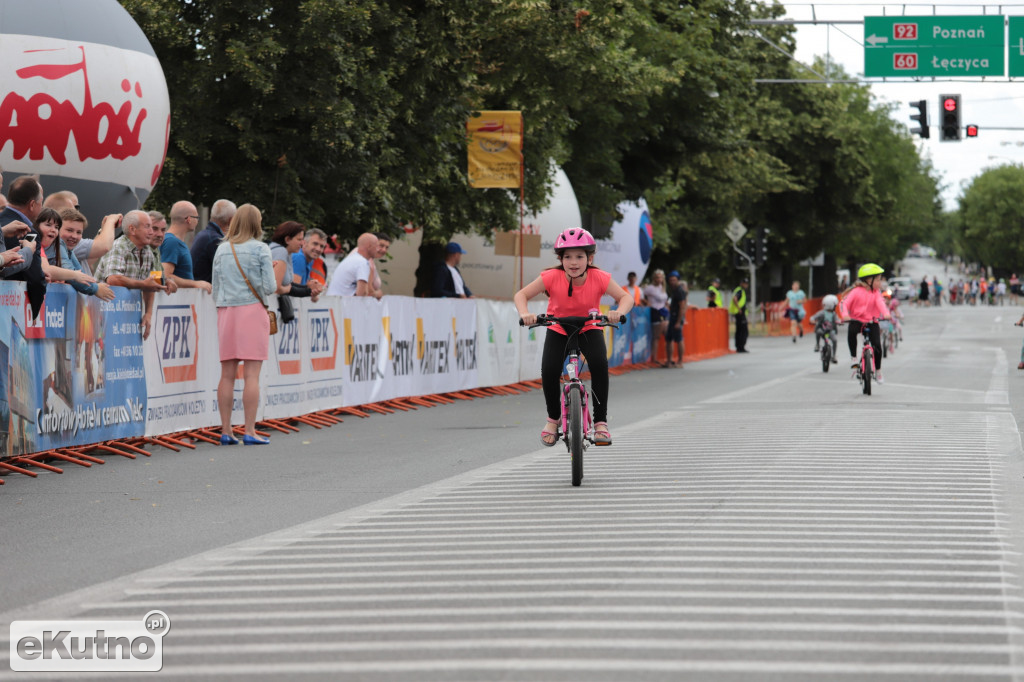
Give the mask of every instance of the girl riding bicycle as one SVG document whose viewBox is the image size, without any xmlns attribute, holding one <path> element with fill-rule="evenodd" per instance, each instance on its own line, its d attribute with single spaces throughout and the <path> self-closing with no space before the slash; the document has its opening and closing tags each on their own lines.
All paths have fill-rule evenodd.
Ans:
<svg viewBox="0 0 1024 682">
<path fill-rule="evenodd" d="M 873 263 L 862 265 L 858 272 L 858 280 L 844 295 L 841 306 L 844 316 L 849 322 L 848 342 L 854 369 L 858 368 L 857 357 L 857 338 L 865 324 L 871 323 L 878 319 L 889 319 L 890 313 L 880 291 L 884 269 Z M 878 324 L 872 324 L 869 332 L 870 342 L 874 352 L 875 381 L 883 383 L 881 372 L 882 354 L 880 330 Z"/>
<path fill-rule="evenodd" d="M 535 324 L 536 316 L 527 310 L 527 301 L 546 291 L 549 298 L 547 313 L 556 316 L 585 316 L 599 308 L 601 297 L 606 294 L 616 300 L 617 309 L 607 312 L 608 322 L 617 323 L 633 308 L 633 298 L 605 272 L 592 266 L 597 242 L 588 231 L 578 227 L 565 230 L 556 238 L 554 250 L 561 264 L 546 271 L 515 294 L 514 302 L 524 325 Z M 541 441 L 546 446 L 554 446 L 558 439 L 558 426 L 561 409 L 560 382 L 566 355 L 566 330 L 558 324 L 549 327 L 545 338 L 541 370 L 547 417 L 546 423 L 541 433 Z M 607 405 L 609 386 L 607 354 L 603 331 L 595 321 L 586 324 L 579 334 L 579 345 L 589 367 L 594 398 L 595 440 L 602 444 L 611 443 L 611 436 L 607 422 Z"/>
<path fill-rule="evenodd" d="M 882 293 L 890 313 L 890 322 L 892 326 L 893 333 L 897 335 L 900 340 L 902 340 L 902 326 L 900 321 L 903 319 L 903 314 L 900 308 L 900 302 L 893 294 L 892 289 L 887 289 Z"/>
</svg>

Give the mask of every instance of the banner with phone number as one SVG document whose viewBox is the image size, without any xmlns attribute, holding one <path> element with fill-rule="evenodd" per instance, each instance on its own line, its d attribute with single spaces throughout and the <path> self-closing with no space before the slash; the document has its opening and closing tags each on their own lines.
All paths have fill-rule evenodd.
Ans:
<svg viewBox="0 0 1024 682">
<path fill-rule="evenodd" d="M 114 287 L 116 298 L 110 302 L 80 295 L 64 284 L 49 284 L 44 304 L 37 319 L 32 320 L 23 283 L 0 281 L 0 456 L 17 455 L 144 434 L 147 383 L 142 365 L 141 312 L 142 304 L 139 292 Z"/>
</svg>

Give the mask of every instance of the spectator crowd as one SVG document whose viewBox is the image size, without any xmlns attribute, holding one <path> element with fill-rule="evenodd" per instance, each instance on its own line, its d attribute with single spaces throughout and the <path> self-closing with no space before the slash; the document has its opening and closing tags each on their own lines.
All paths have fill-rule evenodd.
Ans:
<svg viewBox="0 0 1024 682">
<path fill-rule="evenodd" d="M 363 233 L 330 273 L 324 257 L 327 253 L 343 255 L 337 236 L 290 219 L 269 230 L 263 226 L 260 209 L 248 204 L 243 219 L 235 203 L 225 198 L 212 203 L 207 224 L 200 229 L 200 210 L 189 200 L 176 201 L 167 212 L 137 210 L 105 216 L 94 236 L 88 238 L 89 224 L 73 191 L 61 190 L 46 196 L 37 175 L 17 177 L 0 200 L 0 224 L 5 244 L 0 256 L 0 279 L 24 280 L 34 316 L 39 314 L 48 282 L 66 283 L 81 293 L 110 301 L 116 296 L 112 287 L 140 290 L 143 302 L 142 333 L 145 339 L 151 334 L 155 295 L 172 295 L 180 289 L 198 289 L 213 297 L 221 318 L 220 309 L 251 306 L 245 319 L 232 319 L 227 328 L 234 330 L 261 319 L 269 327 L 268 296 L 278 294 L 278 319 L 285 324 L 295 317 L 292 298 L 307 297 L 316 302 L 321 296 L 383 297 L 381 267 L 393 239 L 385 233 Z M 664 338 L 668 348 L 665 366 L 681 366 L 684 348 L 682 330 L 686 320 L 688 286 L 677 271 L 654 270 L 649 281 L 640 286 L 631 272 L 625 288 L 637 306 L 651 307 L 653 339 Z M 429 276 L 428 296 L 473 298 L 472 290 L 458 269 L 465 251 L 460 244 L 450 241 Z M 733 291 L 729 312 L 737 324 L 737 351 L 746 352 L 746 285 L 745 281 Z M 717 277 L 708 285 L 708 307 L 723 306 Z M 254 354 L 226 332 L 229 355 Z M 267 342 L 261 357 L 222 357 L 222 362 L 248 359 L 252 367 L 265 358 Z M 234 378 L 235 368 L 223 367 Z M 263 241 L 265 228 L 271 236 Z M 261 266 L 268 259 L 268 272 Z"/>
</svg>

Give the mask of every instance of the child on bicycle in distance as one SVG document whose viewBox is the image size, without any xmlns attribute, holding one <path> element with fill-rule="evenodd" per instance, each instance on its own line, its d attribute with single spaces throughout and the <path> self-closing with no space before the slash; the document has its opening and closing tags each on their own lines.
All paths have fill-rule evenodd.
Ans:
<svg viewBox="0 0 1024 682">
<path fill-rule="evenodd" d="M 592 266 L 597 242 L 587 230 L 577 227 L 564 230 L 556 239 L 554 250 L 561 265 L 543 271 L 540 276 L 516 293 L 513 300 L 524 325 L 534 324 L 537 316 L 528 312 L 527 301 L 546 291 L 549 298 L 547 314 L 557 316 L 588 316 L 591 310 L 599 309 L 601 297 L 606 294 L 616 300 L 617 308 L 606 315 L 611 323 L 618 323 L 633 307 L 633 298 L 605 272 Z M 558 427 L 561 410 L 560 380 L 566 356 L 566 330 L 556 324 L 548 327 L 542 357 L 541 374 L 548 420 L 541 432 L 541 441 L 546 446 L 554 446 L 558 439 Z M 602 444 L 611 444 L 611 436 L 607 422 L 607 406 L 609 387 L 607 354 L 603 330 L 592 320 L 580 332 L 579 345 L 589 367 L 594 398 L 595 441 Z"/>
<path fill-rule="evenodd" d="M 889 310 L 890 316 L 890 323 L 892 328 L 892 332 L 902 341 L 902 326 L 900 322 L 903 318 L 903 314 L 900 308 L 899 300 L 894 296 L 891 288 L 887 288 L 883 293 L 883 297 Z"/>
<path fill-rule="evenodd" d="M 820 352 L 820 345 L 826 332 L 830 332 L 833 351 L 832 358 L 833 363 L 838 363 L 835 352 L 837 348 L 837 333 L 839 318 L 836 309 L 839 300 L 835 295 L 829 294 L 824 297 L 821 310 L 811 316 L 810 320 L 815 323 L 815 352 Z"/>
<path fill-rule="evenodd" d="M 889 310 L 880 291 L 884 269 L 873 263 L 867 263 L 858 270 L 858 281 L 844 293 L 841 307 L 842 313 L 849 322 L 848 342 L 854 369 L 858 368 L 857 355 L 857 338 L 864 325 L 878 318 L 889 319 Z M 879 324 L 872 324 L 869 334 L 870 342 L 873 350 L 876 379 L 877 383 L 884 383 L 880 372 L 882 357 L 881 338 Z"/>
</svg>

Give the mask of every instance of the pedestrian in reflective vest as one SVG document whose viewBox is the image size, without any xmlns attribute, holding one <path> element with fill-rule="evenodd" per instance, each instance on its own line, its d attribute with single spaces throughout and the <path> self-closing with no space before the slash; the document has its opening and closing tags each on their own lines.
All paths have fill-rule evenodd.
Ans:
<svg viewBox="0 0 1024 682">
<path fill-rule="evenodd" d="M 627 274 L 627 285 L 622 288 L 633 298 L 635 307 L 641 306 L 643 297 L 640 289 L 637 285 L 637 275 L 634 271 Z"/>
<path fill-rule="evenodd" d="M 745 345 L 748 337 L 748 323 L 746 315 L 747 299 L 747 290 L 749 286 L 749 280 L 744 278 L 732 293 L 729 309 L 730 314 L 734 316 L 735 324 L 735 348 L 737 353 L 746 353 Z"/>
<path fill-rule="evenodd" d="M 720 279 L 716 277 L 708 288 L 707 295 L 707 308 L 723 308 L 723 303 L 721 293 L 717 287 L 721 284 Z"/>
</svg>

